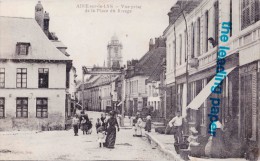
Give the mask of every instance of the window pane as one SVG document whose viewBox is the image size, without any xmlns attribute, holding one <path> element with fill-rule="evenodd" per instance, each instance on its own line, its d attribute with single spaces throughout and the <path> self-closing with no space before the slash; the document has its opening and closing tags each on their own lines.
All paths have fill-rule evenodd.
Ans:
<svg viewBox="0 0 260 161">
<path fill-rule="evenodd" d="M 4 99 L 2 98 L 0 98 L 0 105 L 5 105 L 4 104 Z M 1 109 L 1 106 L 0 107 Z"/>
<path fill-rule="evenodd" d="M 17 99 L 17 103 L 18 105 L 21 104 L 21 99 Z"/>
<path fill-rule="evenodd" d="M 41 105 L 42 103 L 43 102 L 39 99 L 37 99 L 36 103 L 37 105 Z"/>
<path fill-rule="evenodd" d="M 49 71 L 50 70 L 45 68 L 44 71 L 44 73 L 48 73 Z"/>
<path fill-rule="evenodd" d="M 23 112 L 23 117 L 27 117 L 27 112 Z"/>
<path fill-rule="evenodd" d="M 17 74 L 17 78 L 20 79 L 21 79 L 21 74 Z"/>
<path fill-rule="evenodd" d="M 21 88 L 21 83 L 17 83 L 17 87 L 20 88 Z"/>
<path fill-rule="evenodd" d="M 0 68 L 0 72 L 3 73 L 1 72 L 5 72 L 5 68 Z"/>
<path fill-rule="evenodd" d="M 22 68 L 22 73 L 27 73 L 27 69 L 26 68 Z"/>
<path fill-rule="evenodd" d="M 0 87 L 3 88 L 4 87 L 4 83 L 0 83 Z"/>
<path fill-rule="evenodd" d="M 17 117 L 21 117 L 21 112 L 17 112 Z"/>
<path fill-rule="evenodd" d="M 22 83 L 22 87 L 26 87 L 26 83 Z"/>
<path fill-rule="evenodd" d="M 48 113 L 47 112 L 43 112 L 43 117 L 47 117 L 48 115 Z"/>
<path fill-rule="evenodd" d="M 4 112 L 2 111 L 0 111 L 0 117 L 4 117 Z"/>
<path fill-rule="evenodd" d="M 25 75 L 24 73 L 22 76 L 23 79 L 26 79 L 27 77 L 26 73 Z"/>
<path fill-rule="evenodd" d="M 39 68 L 38 71 L 39 73 L 43 73 L 44 68 L 43 70 L 43 68 Z"/>
<path fill-rule="evenodd" d="M 21 68 L 17 68 L 17 73 L 21 73 Z"/>
<path fill-rule="evenodd" d="M 38 112 L 38 110 L 36 116 L 39 117 L 41 117 L 41 112 Z"/>
<path fill-rule="evenodd" d="M 43 105 L 47 105 L 47 99 L 44 99 L 43 101 Z"/>
<path fill-rule="evenodd" d="M 27 99 L 23 99 L 23 104 L 27 104 L 28 102 L 28 100 Z"/>
</svg>

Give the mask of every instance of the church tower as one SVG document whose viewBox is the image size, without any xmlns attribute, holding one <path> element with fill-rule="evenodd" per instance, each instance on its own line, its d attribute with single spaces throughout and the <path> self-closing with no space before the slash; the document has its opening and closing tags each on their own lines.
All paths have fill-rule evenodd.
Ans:
<svg viewBox="0 0 260 161">
<path fill-rule="evenodd" d="M 119 41 L 117 36 L 115 34 L 113 37 L 112 35 L 111 41 L 108 43 L 107 48 L 108 53 L 107 58 L 107 67 L 110 68 L 118 68 L 122 67 L 123 63 L 122 54 L 122 45 Z"/>
</svg>

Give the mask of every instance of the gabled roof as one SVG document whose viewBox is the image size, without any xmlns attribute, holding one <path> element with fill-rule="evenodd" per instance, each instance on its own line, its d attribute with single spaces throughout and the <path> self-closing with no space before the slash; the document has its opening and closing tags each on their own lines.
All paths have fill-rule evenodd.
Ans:
<svg viewBox="0 0 260 161">
<path fill-rule="evenodd" d="M 6 17 L 0 16 L 0 59 L 9 59 L 44 60 L 71 60 L 57 49 L 53 43 L 49 40 L 35 20 L 31 18 Z M 19 42 L 23 42 L 30 43 L 30 46 L 28 55 L 16 55 L 16 44 Z"/>
<path fill-rule="evenodd" d="M 156 68 L 160 68 L 162 59 L 166 57 L 166 48 L 164 47 L 157 47 L 147 52 L 139 61 L 135 66 L 134 69 L 134 74 L 129 76 L 130 77 L 136 76 L 137 75 L 150 76 L 158 69 Z"/>
</svg>

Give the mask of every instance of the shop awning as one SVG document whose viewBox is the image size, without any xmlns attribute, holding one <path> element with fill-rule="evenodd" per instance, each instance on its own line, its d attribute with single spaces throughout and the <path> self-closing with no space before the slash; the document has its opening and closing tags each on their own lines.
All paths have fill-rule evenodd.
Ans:
<svg viewBox="0 0 260 161">
<path fill-rule="evenodd" d="M 201 91 L 191 102 L 187 107 L 188 108 L 190 108 L 194 110 L 198 110 L 199 108 L 208 97 L 211 93 L 211 88 L 214 84 L 215 82 L 215 78 L 216 76 L 213 77 L 213 78 Z M 237 67 L 233 67 L 233 68 L 226 69 L 225 72 L 226 70 L 226 75 L 228 75 L 231 71 L 235 69 Z"/>
</svg>

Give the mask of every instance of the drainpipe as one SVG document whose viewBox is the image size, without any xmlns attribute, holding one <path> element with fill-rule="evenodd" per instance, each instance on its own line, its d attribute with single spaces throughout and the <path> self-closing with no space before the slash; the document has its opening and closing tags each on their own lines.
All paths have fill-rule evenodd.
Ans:
<svg viewBox="0 0 260 161">
<path fill-rule="evenodd" d="M 188 41 L 189 43 L 188 38 L 188 29 L 186 17 L 183 11 L 183 9 L 181 12 L 185 22 L 186 32 L 185 31 L 186 37 L 186 46 L 185 50 L 186 50 L 185 52 L 186 56 L 185 60 L 186 58 L 186 92 L 187 90 L 186 97 L 187 97 L 186 100 L 186 104 L 188 104 L 188 99 L 189 93 L 188 95 L 189 88 L 188 84 L 189 82 L 189 78 L 188 80 L 189 75 L 188 70 L 188 63 L 189 59 L 188 54 Z M 184 129 L 184 133 L 188 133 L 188 129 L 185 130 L 185 128 Z M 188 127 L 188 123 L 187 121 L 187 125 L 184 127 Z M 187 117 L 187 112 L 186 115 Z"/>
<path fill-rule="evenodd" d="M 177 98 L 177 94 L 178 90 L 177 89 L 176 74 L 176 56 L 177 58 L 176 54 L 177 56 L 176 50 L 177 52 L 176 48 L 177 48 L 176 44 L 177 38 L 176 40 L 176 35 L 175 24 L 174 27 L 174 38 L 175 36 L 174 47 L 175 47 L 174 50 L 175 50 L 174 53 L 175 53 L 174 58 L 174 72 L 175 86 L 175 107 L 178 108 L 177 105 L 177 100 L 178 102 Z M 177 111 L 179 111 L 175 109 L 175 113 Z"/>
</svg>

